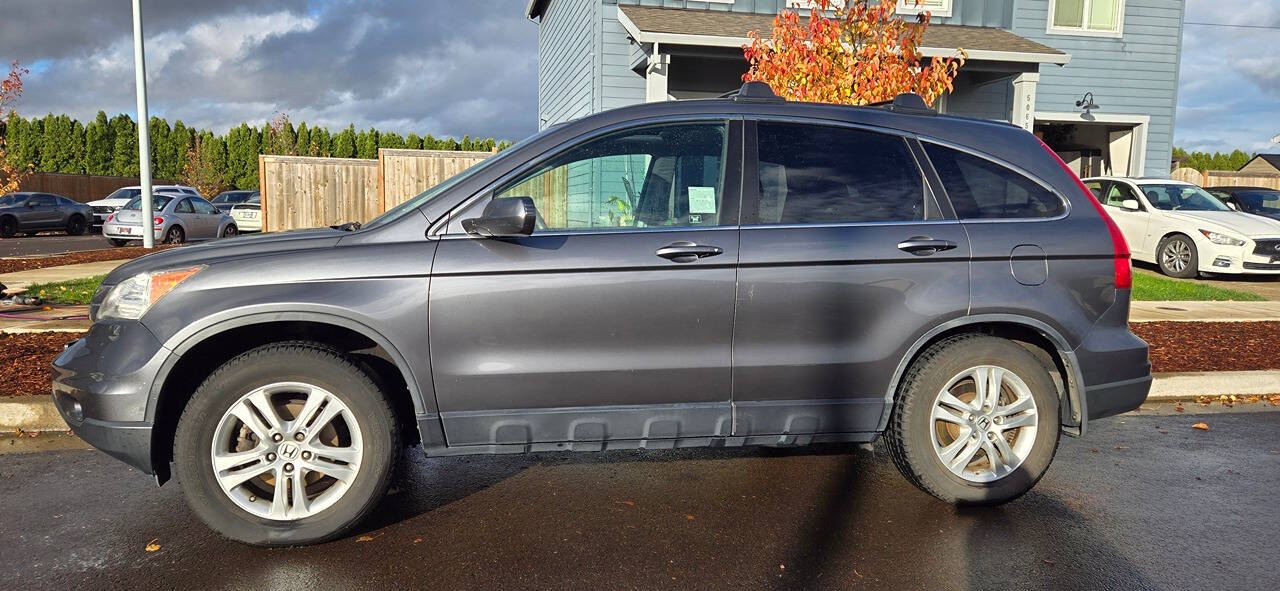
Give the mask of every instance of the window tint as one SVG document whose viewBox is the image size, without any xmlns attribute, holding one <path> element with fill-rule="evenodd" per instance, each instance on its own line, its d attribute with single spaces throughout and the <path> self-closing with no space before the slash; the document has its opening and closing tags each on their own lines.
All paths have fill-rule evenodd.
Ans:
<svg viewBox="0 0 1280 591">
<path fill-rule="evenodd" d="M 962 219 L 1039 218 L 1059 216 L 1065 212 L 1065 205 L 1057 195 L 1018 172 L 980 157 L 926 142 L 925 149 L 944 186 L 957 215 Z"/>
<path fill-rule="evenodd" d="M 213 205 L 202 199 L 196 199 L 194 198 L 189 200 L 194 207 L 196 213 L 205 214 L 215 214 L 220 212 Z"/>
<path fill-rule="evenodd" d="M 926 195 L 922 174 L 903 138 L 861 130 L 824 126 L 760 122 L 758 126 L 758 150 L 759 200 L 755 220 L 764 224 L 805 224 L 923 220 L 927 218 Z"/>
<path fill-rule="evenodd" d="M 1102 200 L 1105 198 L 1102 188 L 1102 181 L 1084 181 L 1085 186 L 1091 191 L 1095 198 Z"/>
<path fill-rule="evenodd" d="M 57 199 L 51 195 L 43 194 L 33 196 L 29 201 L 29 204 L 37 206 L 52 206 L 57 205 Z"/>
<path fill-rule="evenodd" d="M 540 217 L 535 232 L 623 228 L 710 226 L 736 223 L 737 219 L 724 219 L 724 178 L 727 126 L 721 123 L 652 126 L 625 131 L 586 142 L 553 159 L 543 167 L 498 191 L 495 198 L 530 196 Z"/>
<path fill-rule="evenodd" d="M 188 198 L 189 199 L 184 199 L 175 207 L 174 211 L 177 213 L 195 213 L 192 204 L 192 200 Z"/>
<path fill-rule="evenodd" d="M 1280 214 L 1280 192 L 1274 191 L 1250 191 L 1237 194 L 1238 201 L 1242 207 L 1246 212 L 1272 216 Z"/>
</svg>

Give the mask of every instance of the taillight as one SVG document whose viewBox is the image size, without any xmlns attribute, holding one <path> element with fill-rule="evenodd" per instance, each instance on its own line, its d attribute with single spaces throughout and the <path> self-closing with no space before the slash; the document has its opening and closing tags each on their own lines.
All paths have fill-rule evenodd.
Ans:
<svg viewBox="0 0 1280 591">
<path fill-rule="evenodd" d="M 1130 261 L 1131 254 L 1126 241 L 1120 229 L 1091 191 L 1059 156 L 1041 140 L 1041 145 L 1069 176 L 1097 211 L 1107 226 L 1113 247 L 1113 261 L 1114 281 L 1116 289 L 1130 289 L 1132 285 L 1132 273 Z"/>
<path fill-rule="evenodd" d="M 111 214 L 110 213 L 106 219 L 106 222 L 112 222 L 114 218 L 114 213 Z"/>
<path fill-rule="evenodd" d="M 158 226 L 158 225 L 162 225 L 164 222 L 164 218 L 158 216 L 153 219 L 154 224 Z"/>
</svg>

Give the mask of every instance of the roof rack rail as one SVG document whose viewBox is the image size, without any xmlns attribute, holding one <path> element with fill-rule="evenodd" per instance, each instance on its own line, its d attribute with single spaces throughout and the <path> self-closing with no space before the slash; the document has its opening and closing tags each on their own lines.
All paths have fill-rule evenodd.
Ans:
<svg viewBox="0 0 1280 591">
<path fill-rule="evenodd" d="M 868 106 L 876 108 L 881 108 L 895 113 L 921 115 L 936 116 L 938 113 L 927 105 L 921 96 L 914 93 L 909 92 L 900 94 L 890 101 L 883 101 L 869 104 Z"/>
<path fill-rule="evenodd" d="M 721 95 L 717 98 L 726 98 L 741 102 L 780 102 L 785 100 L 776 94 L 768 83 L 757 81 L 751 81 L 743 84 L 741 88 Z"/>
</svg>

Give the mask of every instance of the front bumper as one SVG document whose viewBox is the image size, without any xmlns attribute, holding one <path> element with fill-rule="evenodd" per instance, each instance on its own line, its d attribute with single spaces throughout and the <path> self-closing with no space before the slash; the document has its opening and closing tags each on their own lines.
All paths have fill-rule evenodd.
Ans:
<svg viewBox="0 0 1280 591">
<path fill-rule="evenodd" d="M 153 421 L 148 413 L 152 384 L 169 353 L 149 331 L 137 321 L 108 320 L 95 323 L 86 336 L 69 345 L 53 362 L 53 397 L 56 407 L 73 432 L 95 447 L 148 474 L 154 473 L 151 449 Z"/>
<path fill-rule="evenodd" d="M 1236 246 L 1215 244 L 1206 239 L 1195 239 L 1199 257 L 1198 270 L 1202 272 L 1225 274 L 1243 274 L 1280 275 L 1280 251 L 1259 254 L 1257 241 L 1249 238 L 1244 246 Z"/>
</svg>

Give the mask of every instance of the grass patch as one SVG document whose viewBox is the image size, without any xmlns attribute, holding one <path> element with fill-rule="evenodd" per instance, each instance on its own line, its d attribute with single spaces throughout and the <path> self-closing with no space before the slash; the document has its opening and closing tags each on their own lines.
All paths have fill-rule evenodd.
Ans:
<svg viewBox="0 0 1280 591">
<path fill-rule="evenodd" d="M 1163 301 L 1265 301 L 1265 298 L 1256 294 L 1212 286 L 1199 281 L 1176 280 L 1144 273 L 1133 273 L 1132 300 Z"/>
<path fill-rule="evenodd" d="M 71 305 L 88 305 L 93 295 L 104 279 L 105 275 L 93 277 L 64 281 L 30 285 L 27 289 L 26 295 L 40 297 L 48 303 Z"/>
</svg>

